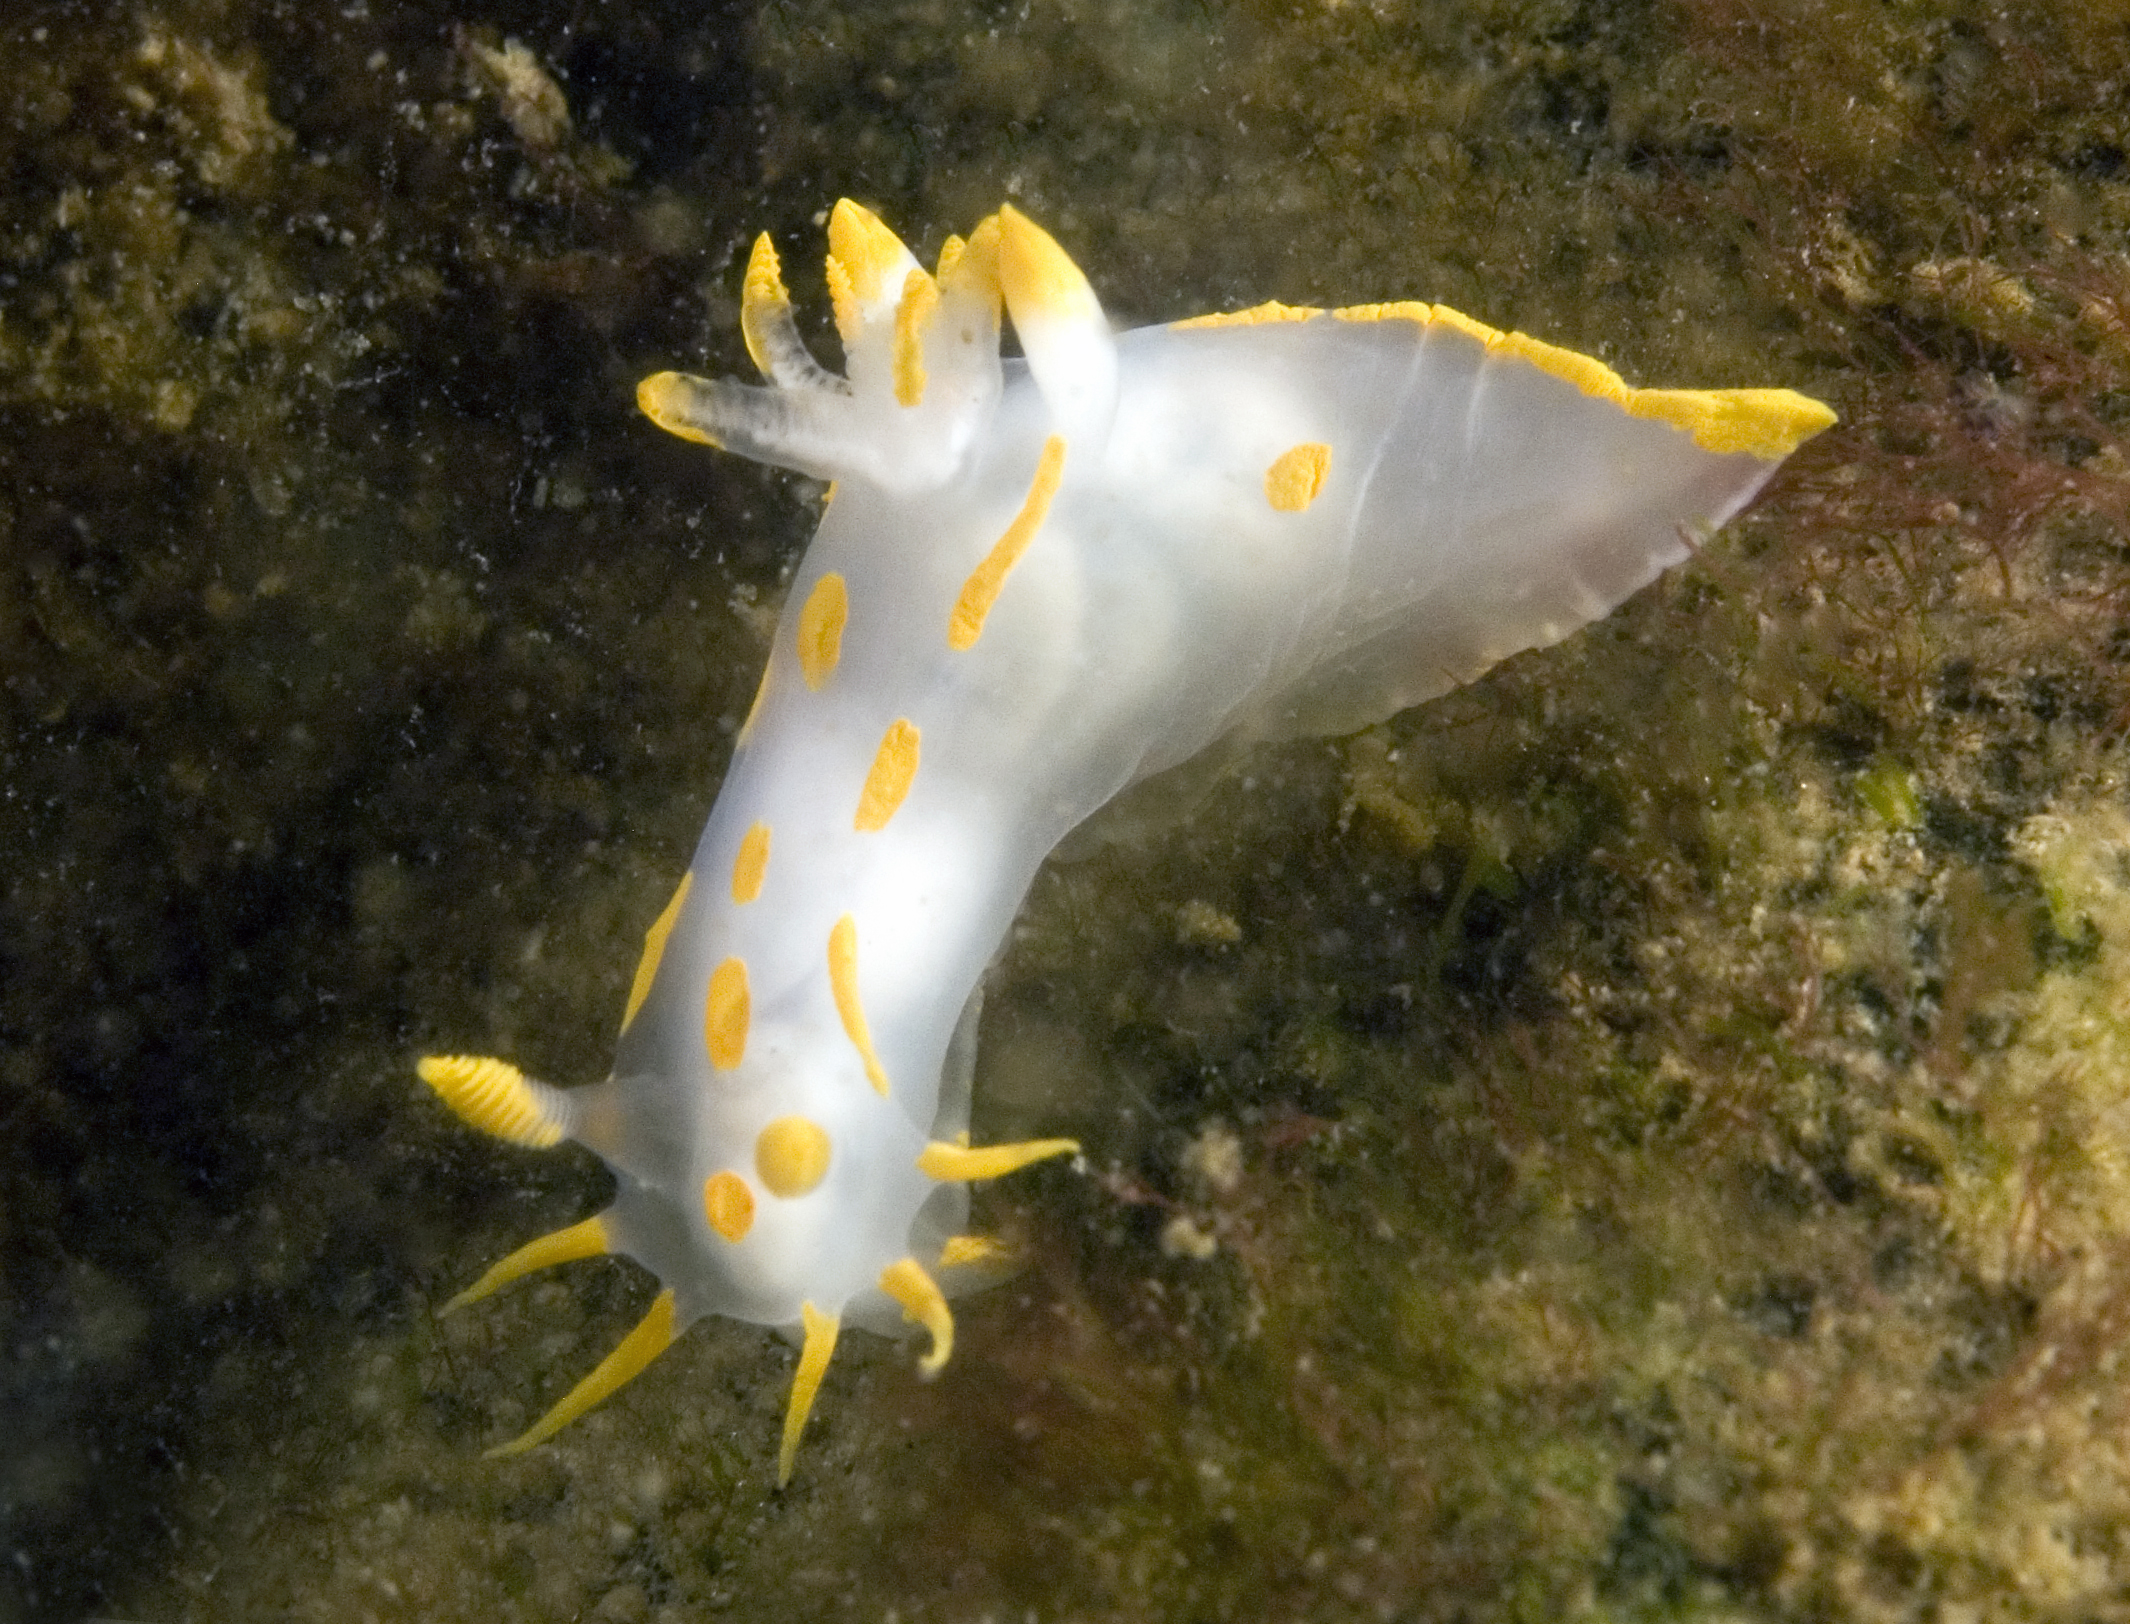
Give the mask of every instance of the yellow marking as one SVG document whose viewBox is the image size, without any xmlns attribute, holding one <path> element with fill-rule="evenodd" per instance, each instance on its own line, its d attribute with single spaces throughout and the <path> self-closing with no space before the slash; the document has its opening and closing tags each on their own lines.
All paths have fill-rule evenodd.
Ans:
<svg viewBox="0 0 2130 1624">
<path fill-rule="evenodd" d="M 769 334 L 773 323 L 780 321 L 789 307 L 789 296 L 781 278 L 779 260 L 768 233 L 758 235 L 751 252 L 742 288 L 741 332 L 750 357 L 765 376 L 771 376 Z"/>
<path fill-rule="evenodd" d="M 1505 335 L 1502 330 L 1494 328 L 1447 306 L 1429 306 L 1428 324 L 1439 324 L 1477 340 L 1491 350 Z"/>
<path fill-rule="evenodd" d="M 907 796 L 918 767 L 920 751 L 920 731 L 905 718 L 899 718 L 887 727 L 866 777 L 854 818 L 856 832 L 876 832 L 885 827 Z"/>
<path fill-rule="evenodd" d="M 1031 485 L 1018 513 L 978 567 L 966 578 L 950 616 L 947 641 L 952 649 L 963 652 L 974 646 L 1010 572 L 1044 522 L 1061 481 L 1067 444 L 1061 436 L 1047 437 Z"/>
<path fill-rule="evenodd" d="M 828 952 L 829 967 L 834 998 L 846 1034 L 862 1059 L 868 1080 L 882 1099 L 889 1095 L 889 1083 L 875 1051 L 860 997 L 857 978 L 857 933 L 853 917 L 845 913 L 832 929 Z"/>
<path fill-rule="evenodd" d="M 1008 204 L 999 210 L 1000 246 L 998 273 L 1007 306 L 1015 313 L 1016 323 L 1030 316 L 1060 321 L 1101 321 L 1100 305 L 1083 273 L 1051 235 Z"/>
<path fill-rule="evenodd" d="M 1172 322 L 1171 327 L 1178 330 L 1205 329 L 1305 321 L 1324 313 L 1319 308 L 1289 306 L 1274 300 L 1238 311 L 1205 314 Z"/>
<path fill-rule="evenodd" d="M 915 1259 L 907 1256 L 884 1269 L 878 1280 L 879 1288 L 903 1308 L 906 1320 L 923 1325 L 932 1337 L 932 1349 L 919 1360 L 919 1370 L 926 1378 L 937 1374 L 951 1355 L 954 1332 L 953 1315 L 938 1285 Z"/>
<path fill-rule="evenodd" d="M 471 1286 L 455 1295 L 441 1310 L 447 1314 L 490 1295 L 503 1286 L 527 1274 L 566 1262 L 604 1255 L 611 1249 L 602 1217 L 595 1216 L 533 1240 L 493 1265 Z"/>
<path fill-rule="evenodd" d="M 1822 403 L 1789 389 L 1737 389 L 1710 391 L 1644 389 L 1631 392 L 1627 408 L 1633 416 L 1654 418 L 1688 432 L 1703 449 L 1716 453 L 1743 452 L 1767 461 L 1786 457 L 1802 443 L 1837 422 L 1837 414 Z"/>
<path fill-rule="evenodd" d="M 1013 1254 L 1007 1248 L 988 1236 L 972 1235 L 952 1235 L 944 1242 L 938 1262 L 942 1269 L 997 1264 L 1009 1260 Z"/>
<path fill-rule="evenodd" d="M 1613 369 L 1594 357 L 1521 334 L 1490 327 L 1446 306 L 1406 303 L 1350 307 L 1332 312 L 1338 319 L 1360 321 L 1398 318 L 1443 326 L 1479 341 L 1489 352 L 1524 360 L 1593 398 L 1609 401 L 1635 417 L 1659 421 L 1689 434 L 1700 448 L 1715 454 L 1745 453 L 1770 462 L 1788 456 L 1800 444 L 1838 421 L 1835 413 L 1821 403 L 1789 389 L 1673 390 L 1630 387 Z"/>
<path fill-rule="evenodd" d="M 744 960 L 729 956 L 714 969 L 706 991 L 704 1025 L 706 1049 L 715 1069 L 730 1071 L 742 1064 L 748 1033 L 750 1009 L 748 978 Z"/>
<path fill-rule="evenodd" d="M 840 647 L 848 615 L 848 595 L 844 577 L 837 572 L 824 573 L 811 589 L 801 609 L 796 632 L 797 653 L 808 689 L 819 692 L 836 669 L 840 659 Z"/>
<path fill-rule="evenodd" d="M 873 212 L 845 197 L 834 206 L 828 226 L 829 251 L 848 275 L 850 291 L 861 303 L 870 304 L 884 295 L 886 280 L 907 252 L 899 238 Z"/>
<path fill-rule="evenodd" d="M 1408 320 L 1423 326 L 1434 320 L 1438 308 L 1419 301 L 1401 301 L 1352 306 L 1335 309 L 1331 313 L 1337 320 L 1353 322 L 1370 322 L 1399 319 Z M 1456 312 L 1448 312 L 1449 316 L 1454 317 Z"/>
<path fill-rule="evenodd" d="M 949 234 L 940 247 L 934 278 L 944 284 L 959 263 L 967 247 L 966 241 L 958 235 Z"/>
<path fill-rule="evenodd" d="M 754 902 L 761 892 L 769 859 L 771 836 L 769 825 L 757 820 L 745 832 L 735 859 L 731 879 L 731 894 L 736 905 L 745 905 Z"/>
<path fill-rule="evenodd" d="M 507 1443 L 486 1451 L 486 1459 L 520 1454 L 547 1439 L 637 1376 L 671 1344 L 675 1337 L 675 1294 L 670 1288 L 660 1294 L 645 1317 L 611 1353 L 525 1433 Z"/>
<path fill-rule="evenodd" d="M 825 258 L 825 278 L 830 295 L 834 320 L 840 339 L 847 349 L 857 343 L 863 331 L 863 313 L 854 293 L 850 273 L 832 252 Z"/>
<path fill-rule="evenodd" d="M 937 276 L 943 291 L 964 296 L 980 297 L 986 300 L 991 321 L 997 321 L 1002 295 L 999 271 L 1001 232 L 998 216 L 992 215 L 981 221 L 950 259 L 944 247 Z M 950 238 L 949 245 L 954 245 L 959 240 Z"/>
<path fill-rule="evenodd" d="M 1080 1152 L 1079 1142 L 1068 1139 L 1047 1139 L 977 1148 L 936 1141 L 929 1143 L 916 1164 L 928 1177 L 941 1182 L 980 1181 L 1003 1177 L 1041 1160 Z"/>
<path fill-rule="evenodd" d="M 813 1191 L 826 1175 L 831 1157 L 831 1142 L 826 1130 L 809 1118 L 797 1114 L 773 1120 L 758 1133 L 754 1154 L 756 1174 L 771 1194 L 782 1199 L 795 1199 Z"/>
<path fill-rule="evenodd" d="M 893 356 L 894 389 L 899 405 L 912 408 L 921 404 L 927 380 L 923 359 L 923 340 L 926 329 L 939 301 L 939 286 L 922 268 L 914 267 L 909 271 L 896 311 Z"/>
<path fill-rule="evenodd" d="M 729 1170 L 722 1170 L 705 1180 L 702 1195 L 705 1217 L 710 1227 L 727 1241 L 737 1243 L 751 1230 L 755 1214 L 755 1201 L 751 1189 L 739 1175 Z"/>
<path fill-rule="evenodd" d="M 736 742 L 737 746 L 743 747 L 748 743 L 757 720 L 765 704 L 771 688 L 771 675 L 774 668 L 774 660 L 766 664 L 748 711 L 738 732 Z"/>
<path fill-rule="evenodd" d="M 790 1479 L 801 1435 L 832 1357 L 839 1330 L 839 1319 L 819 1313 L 809 1301 L 801 1304 L 804 1339 L 787 1408 L 779 1459 L 779 1487 L 786 1485 Z"/>
<path fill-rule="evenodd" d="M 528 1080 L 518 1068 L 497 1058 L 472 1056 L 425 1056 L 418 1061 L 417 1073 L 464 1122 L 508 1142 L 532 1148 L 550 1148 L 564 1138 L 563 1126 L 552 1118 L 535 1090 L 541 1086 Z"/>
<path fill-rule="evenodd" d="M 1326 443 L 1306 442 L 1291 447 L 1270 464 L 1264 476 L 1264 490 L 1270 506 L 1279 512 L 1299 512 L 1310 506 L 1318 496 L 1328 471 L 1331 449 Z"/>
<path fill-rule="evenodd" d="M 688 420 L 689 379 L 676 371 L 663 371 L 646 377 L 637 386 L 637 403 L 640 411 L 662 429 L 685 440 L 722 450 L 721 442 Z"/>
<path fill-rule="evenodd" d="M 644 945 L 627 1000 L 620 1031 L 626 1033 L 653 985 L 667 942 L 680 914 L 692 884 L 692 870 L 685 874 L 663 910 L 646 932 Z"/>
</svg>

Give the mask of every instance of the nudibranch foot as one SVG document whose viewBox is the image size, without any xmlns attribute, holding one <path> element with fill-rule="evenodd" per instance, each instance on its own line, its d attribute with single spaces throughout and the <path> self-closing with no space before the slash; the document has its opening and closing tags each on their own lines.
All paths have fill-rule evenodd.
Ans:
<svg viewBox="0 0 2130 1624">
<path fill-rule="evenodd" d="M 613 1169 L 617 1194 L 602 1214 L 521 1247 L 452 1301 L 454 1308 L 547 1265 L 607 1253 L 641 1263 L 661 1288 L 643 1323 L 503 1454 L 537 1444 L 640 1372 L 695 1319 L 714 1313 L 773 1328 L 800 1344 L 777 1459 L 786 1482 L 842 1327 L 928 1336 L 919 1371 L 938 1372 L 954 1349 L 953 1293 L 996 1281 L 1011 1261 L 998 1244 L 967 1232 L 968 1186 L 1080 1150 L 1070 1138 L 970 1147 L 965 1134 L 981 980 L 1040 864 L 1061 838 L 1112 797 L 1215 746 L 1364 727 L 1608 613 L 1744 507 L 1794 448 L 1835 421 L 1827 407 L 1786 389 L 1635 389 L 1602 361 L 1418 301 L 1318 310 L 1276 305 L 1114 334 L 1086 277 L 1049 233 L 1009 206 L 944 244 L 930 272 L 875 215 L 846 199 L 831 214 L 825 276 L 845 357 L 840 377 L 806 351 L 773 245 L 758 238 L 746 269 L 739 325 L 764 387 L 657 372 L 638 388 L 644 413 L 675 435 L 836 481 L 693 861 L 644 939 L 608 1080 L 563 1094 L 499 1060 L 431 1056 L 420 1073 L 465 1121 L 521 1146 L 582 1142 Z M 1011 317 L 1023 358 L 1001 359 L 1001 321 Z"/>
</svg>

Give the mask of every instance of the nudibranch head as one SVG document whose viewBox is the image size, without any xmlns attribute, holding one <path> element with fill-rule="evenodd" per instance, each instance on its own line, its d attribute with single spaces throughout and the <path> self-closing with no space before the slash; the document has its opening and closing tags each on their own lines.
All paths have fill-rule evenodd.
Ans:
<svg viewBox="0 0 2130 1624">
<path fill-rule="evenodd" d="M 1634 390 L 1601 362 L 1422 303 L 1305 311 L 1279 305 L 1115 336 L 1086 277 L 1052 237 L 1009 206 L 944 246 L 929 272 L 871 212 L 845 200 L 831 214 L 826 278 L 846 359 L 839 377 L 806 352 L 771 242 L 758 239 L 744 275 L 740 330 L 767 387 L 658 372 L 638 387 L 642 410 L 673 434 L 837 482 L 694 861 L 646 935 L 608 1080 L 564 1093 L 493 1059 L 429 1057 L 420 1075 L 471 1124 L 525 1147 L 579 1140 L 615 1172 L 613 1206 L 504 1258 L 452 1305 L 474 1300 L 533 1269 L 604 1253 L 630 1256 L 662 1287 L 644 1322 L 505 1453 L 535 1445 L 638 1373 L 694 1319 L 715 1313 L 778 1328 L 801 1343 L 779 1463 L 785 1478 L 842 1325 L 923 1328 L 928 1374 L 952 1351 L 951 1291 L 994 1276 L 998 1248 L 964 1232 L 968 1185 L 1078 1150 L 1061 1138 L 973 1149 L 964 1130 L 978 985 L 1040 861 L 1070 828 L 1121 789 L 1229 734 L 1352 730 L 1607 613 L 1750 499 L 1783 456 L 1833 415 L 1790 390 Z M 1001 360 L 1001 320 L 1011 318 L 1025 358 Z"/>
</svg>

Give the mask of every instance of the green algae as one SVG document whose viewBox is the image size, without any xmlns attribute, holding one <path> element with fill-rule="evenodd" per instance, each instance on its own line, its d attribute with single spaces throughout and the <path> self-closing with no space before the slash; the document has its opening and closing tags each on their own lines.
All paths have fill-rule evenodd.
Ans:
<svg viewBox="0 0 2130 1624">
<path fill-rule="evenodd" d="M 0 1315 L 16 1353 L 0 1499 L 7 1608 L 28 1617 L 247 1618 L 2074 1618 L 2114 1608 L 2122 1587 L 2126 992 L 2122 292 L 2130 33 L 2104 8 L 1587 5 L 912 4 L 476 17 L 439 8 L 35 7 L 8 24 L 0 359 L 7 891 L 0 944 Z M 583 1264 L 443 1320 L 433 1310 L 499 1252 L 600 1202 L 597 1169 L 469 1142 L 410 1081 L 420 1047 L 492 1047 L 563 1081 L 599 1076 L 630 962 L 705 809 L 809 511 L 802 492 L 650 434 L 627 409 L 635 377 L 673 362 L 737 370 L 736 257 L 759 228 L 805 266 L 837 194 L 872 203 L 924 253 L 1008 197 L 1053 227 L 1125 321 L 1252 303 L 1427 297 L 1600 354 L 1639 383 L 1790 383 L 1846 416 L 1709 555 L 1582 636 L 1356 739 L 1253 754 L 1177 825 L 1045 870 L 989 995 L 977 1132 L 1078 1134 L 1090 1171 L 1045 1167 L 983 1198 L 1024 1272 L 964 1311 L 955 1362 L 931 1385 L 882 1343 L 841 1350 L 789 1493 L 769 1488 L 790 1353 L 746 1326 L 699 1326 L 627 1392 L 524 1461 L 484 1462 L 643 1312 L 646 1280 Z"/>
</svg>

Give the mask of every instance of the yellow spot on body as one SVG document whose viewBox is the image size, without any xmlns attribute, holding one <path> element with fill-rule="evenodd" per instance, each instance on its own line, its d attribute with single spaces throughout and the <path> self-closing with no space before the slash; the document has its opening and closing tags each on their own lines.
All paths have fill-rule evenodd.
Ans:
<svg viewBox="0 0 2130 1624">
<path fill-rule="evenodd" d="M 923 342 L 926 328 L 939 302 L 939 286 L 923 269 L 913 267 L 908 273 L 896 311 L 893 356 L 894 389 L 899 405 L 914 408 L 921 403 L 927 379 L 923 358 Z"/>
<path fill-rule="evenodd" d="M 738 1242 L 750 1231 L 755 1217 L 755 1200 L 751 1189 L 739 1175 L 724 1169 L 705 1180 L 702 1195 L 705 1217 L 711 1229 L 729 1242 Z"/>
<path fill-rule="evenodd" d="M 741 319 L 742 336 L 752 360 L 766 377 L 772 373 L 770 334 L 773 325 L 789 307 L 789 296 L 781 278 L 779 260 L 768 233 L 759 234 L 752 248 L 743 283 Z"/>
<path fill-rule="evenodd" d="M 442 1311 L 447 1314 L 490 1295 L 499 1288 L 531 1272 L 575 1260 L 603 1255 L 610 1250 L 610 1242 L 602 1218 L 595 1216 L 527 1243 L 487 1270 L 479 1280 L 449 1300 Z"/>
<path fill-rule="evenodd" d="M 1288 306 L 1273 300 L 1259 305 L 1238 311 L 1205 314 L 1176 321 L 1170 325 L 1177 330 L 1207 329 L 1305 321 L 1324 313 L 1317 308 Z"/>
<path fill-rule="evenodd" d="M 779 1487 L 789 1482 L 803 1430 L 833 1354 L 839 1330 L 839 1319 L 819 1313 L 809 1301 L 801 1304 L 804 1340 L 787 1408 L 779 1457 Z"/>
<path fill-rule="evenodd" d="M 1061 482 L 1067 444 L 1061 436 L 1047 437 L 1031 485 L 1019 512 L 977 568 L 966 578 L 950 616 L 947 642 L 956 651 L 965 651 L 974 646 L 1010 572 L 1044 522 Z"/>
<path fill-rule="evenodd" d="M 707 1053 L 714 1067 L 725 1072 L 739 1067 L 744 1056 L 750 1017 L 750 996 L 745 962 L 737 957 L 728 957 L 717 966 L 709 979 L 705 1002 L 704 1030 Z"/>
<path fill-rule="evenodd" d="M 679 372 L 665 371 L 645 377 L 637 387 L 637 403 L 640 411 L 662 429 L 685 440 L 722 450 L 721 442 L 690 421 L 689 404 L 693 392 L 689 380 Z"/>
<path fill-rule="evenodd" d="M 1079 1142 L 1068 1139 L 1049 1139 L 977 1148 L 936 1141 L 928 1144 L 916 1163 L 927 1176 L 939 1182 L 980 1181 L 1006 1176 L 1036 1162 L 1061 1155 L 1078 1154 Z"/>
<path fill-rule="evenodd" d="M 941 1269 L 1005 1263 L 1012 1255 L 1009 1249 L 990 1237 L 969 1234 L 951 1236 L 944 1242 L 938 1262 Z"/>
<path fill-rule="evenodd" d="M 848 616 L 848 595 L 844 576 L 831 571 L 818 578 L 801 608 L 796 632 L 797 652 L 804 680 L 811 691 L 820 691 L 839 664 L 841 642 Z"/>
<path fill-rule="evenodd" d="M 756 1174 L 771 1194 L 783 1199 L 794 1199 L 812 1192 L 825 1177 L 832 1156 L 829 1135 L 819 1124 L 804 1116 L 792 1115 L 771 1120 L 758 1134 L 754 1154 Z"/>
<path fill-rule="evenodd" d="M 887 727 L 866 777 L 854 818 L 856 832 L 876 832 L 885 827 L 907 796 L 919 764 L 920 731 L 905 718 L 899 718 Z"/>
<path fill-rule="evenodd" d="M 847 914 L 839 919 L 831 932 L 828 955 L 831 984 L 835 1002 L 846 1034 L 860 1055 L 869 1081 L 877 1094 L 884 1098 L 889 1095 L 889 1083 L 875 1051 L 860 998 L 857 977 L 857 935 L 854 918 Z"/>
<path fill-rule="evenodd" d="M 914 1258 L 906 1257 L 884 1269 L 878 1280 L 879 1288 L 902 1307 L 907 1320 L 923 1325 L 932 1337 L 932 1348 L 919 1362 L 920 1371 L 926 1378 L 937 1374 L 951 1355 L 954 1331 L 953 1315 L 938 1285 Z"/>
<path fill-rule="evenodd" d="M 734 862 L 731 879 L 731 894 L 735 904 L 744 905 L 754 902 L 761 892 L 769 859 L 771 837 L 769 825 L 757 820 L 748 829 L 742 839 Z"/>
<path fill-rule="evenodd" d="M 1318 496 L 1328 471 L 1331 449 L 1327 444 L 1305 441 L 1285 451 L 1268 466 L 1264 478 L 1265 495 L 1271 507 L 1280 512 L 1299 512 L 1310 506 Z"/>
<path fill-rule="evenodd" d="M 531 1148 L 549 1148 L 564 1138 L 564 1126 L 550 1114 L 541 1086 L 526 1078 L 518 1068 L 500 1059 L 471 1056 L 427 1056 L 418 1061 L 417 1073 L 464 1122 L 508 1142 Z"/>
<path fill-rule="evenodd" d="M 626 1033 L 645 1000 L 655 980 L 668 939 L 679 917 L 692 884 L 692 870 L 685 874 L 663 910 L 646 932 L 643 950 L 632 981 L 620 1030 Z"/>
<path fill-rule="evenodd" d="M 516 1455 L 534 1447 L 592 1408 L 635 1377 L 670 1346 L 675 1336 L 675 1293 L 669 1289 L 660 1294 L 644 1319 L 599 1365 L 525 1433 L 510 1442 L 485 1452 L 488 1458 Z"/>
</svg>

